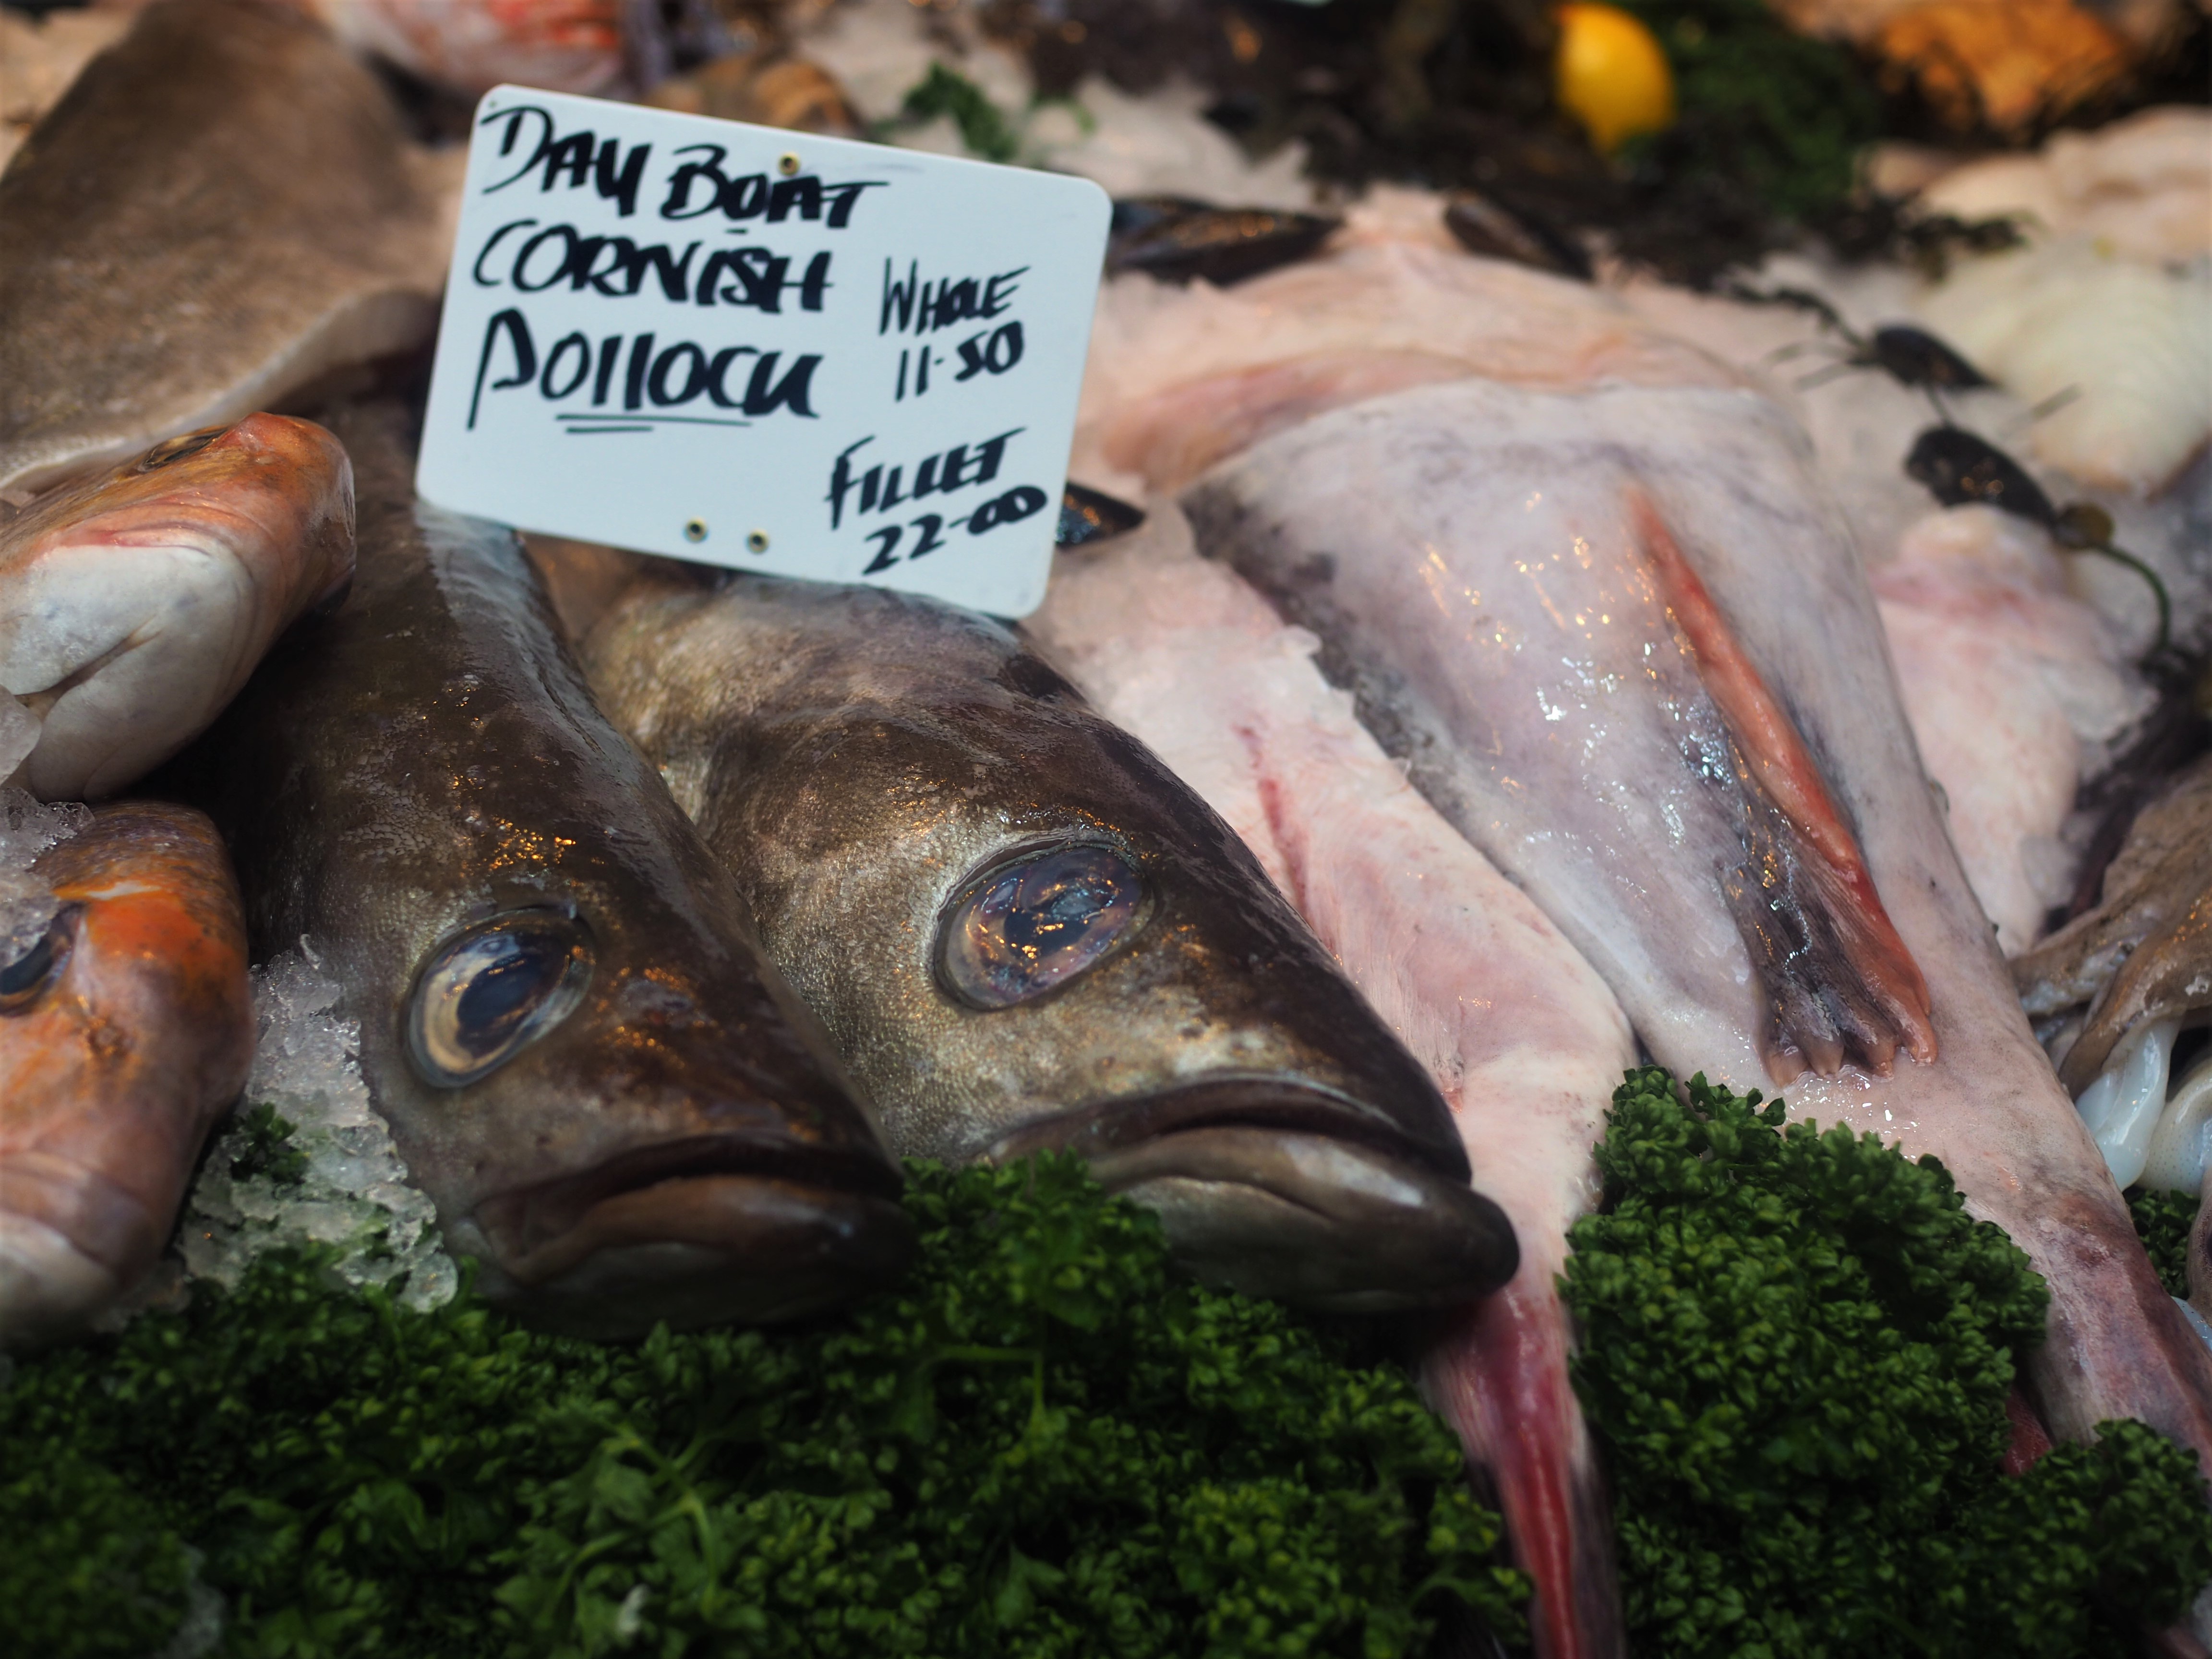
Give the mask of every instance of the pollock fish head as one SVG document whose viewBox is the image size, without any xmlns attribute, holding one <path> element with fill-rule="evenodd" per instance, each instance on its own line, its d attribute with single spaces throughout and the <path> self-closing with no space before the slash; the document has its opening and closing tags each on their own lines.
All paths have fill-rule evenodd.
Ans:
<svg viewBox="0 0 2212 1659">
<path fill-rule="evenodd" d="M 392 1001 L 363 1008 L 363 1065 L 412 1175 L 436 1200 L 450 1242 L 483 1261 L 483 1290 L 546 1326 L 596 1336 L 635 1335 L 663 1318 L 678 1326 L 730 1321 L 765 1322 L 811 1313 L 896 1278 L 912 1241 L 893 1168 L 842 1080 L 803 1040 L 812 1022 L 793 1000 L 743 994 L 757 973 L 732 953 L 726 933 L 654 902 L 623 879 L 595 880 L 568 848 L 558 881 L 533 882 L 527 837 L 514 875 L 465 892 L 397 896 L 385 906 L 393 934 L 416 942 L 380 972 L 347 979 L 381 987 Z"/>
<path fill-rule="evenodd" d="M 103 808 L 88 825 L 40 857 L 33 874 L 52 889 L 52 913 L 0 940 L 0 1346 L 34 1342 L 79 1323 L 151 1267 L 173 1227 L 185 1182 L 208 1131 L 242 1087 L 253 1047 L 244 918 L 228 857 L 209 820 L 186 808 L 132 801 Z"/>
<path fill-rule="evenodd" d="M 225 717 L 180 763 L 234 840 L 257 952 L 273 955 L 307 937 L 343 991 L 338 1012 L 359 1021 L 362 1071 L 413 1181 L 434 1200 L 448 1245 L 483 1262 L 479 1289 L 544 1326 L 605 1338 L 641 1334 L 653 1325 L 770 1321 L 817 1312 L 896 1278 L 912 1250 L 897 1170 L 809 1012 L 762 957 L 732 886 L 659 781 L 594 705 L 512 532 L 416 503 L 410 455 L 374 410 L 339 422 L 361 479 L 359 571 L 345 604 L 288 635 Z"/>
<path fill-rule="evenodd" d="M 333 598 L 350 578 L 353 562 L 353 495 L 348 457 L 330 433 L 308 422 L 258 413 L 237 422 L 168 440 L 128 463 L 46 495 L 0 531 L 0 687 L 40 722 L 36 743 L 19 769 L 20 781 L 43 799 L 94 799 L 124 787 L 181 747 L 220 714 L 276 635 L 311 606 Z"/>
<path fill-rule="evenodd" d="M 1182 1258 L 1203 1275 L 1249 1290 L 1337 1309 L 1379 1309 L 1478 1296 L 1511 1274 L 1516 1246 L 1502 1212 L 1468 1187 L 1468 1167 L 1448 1110 L 1430 1081 L 1343 979 L 1229 829 L 1141 745 L 1098 717 L 1062 678 L 997 623 L 908 595 L 750 580 L 714 595 L 641 590 L 594 634 L 591 660 L 616 719 L 628 721 L 738 879 L 771 955 L 825 1022 L 848 1065 L 875 1097 L 896 1151 L 957 1163 L 1069 1149 L 1085 1155 L 1103 1182 L 1158 1211 Z"/>
</svg>

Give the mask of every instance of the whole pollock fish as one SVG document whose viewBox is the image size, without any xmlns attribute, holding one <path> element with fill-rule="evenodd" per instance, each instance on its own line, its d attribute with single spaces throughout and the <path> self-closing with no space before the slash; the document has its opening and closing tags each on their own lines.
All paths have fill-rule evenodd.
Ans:
<svg viewBox="0 0 2212 1659">
<path fill-rule="evenodd" d="M 0 1344 L 19 1347 L 67 1332 L 132 1285 L 153 1266 L 172 1231 L 187 1181 L 208 1133 L 243 1087 L 254 1044 L 245 925 L 238 888 L 223 845 L 204 815 L 183 807 L 137 801 L 107 805 L 35 861 L 31 876 L 52 892 L 44 923 L 0 937 Z"/>
<path fill-rule="evenodd" d="M 1978 1214 L 2003 1225 L 2051 1284 L 2051 1334 L 2031 1364 L 2033 1388 L 2055 1433 L 2083 1439 L 2106 1418 L 2141 1417 L 2212 1461 L 2212 1363 L 2157 1283 L 2099 1152 L 2038 1047 L 1944 830 L 1899 706 L 1874 603 L 1838 514 L 1817 483 L 1802 434 L 1763 399 L 1716 388 L 1619 386 L 1576 393 L 1463 379 L 1342 407 L 1266 438 L 1218 467 L 1186 495 L 1201 550 L 1231 562 L 1322 641 L 1322 664 L 1358 693 L 1362 716 L 1449 819 L 1534 897 L 1611 984 L 1656 1060 L 1736 1085 L 1783 1085 L 1793 1116 L 1880 1132 L 1910 1152 L 1940 1156 Z"/>
<path fill-rule="evenodd" d="M 1613 1085 L 1637 1056 L 1626 1016 L 1605 984 L 1550 921 L 1414 790 L 1313 664 L 1314 636 L 1288 625 L 1231 570 L 1195 556 L 1179 514 L 1167 506 L 1139 533 L 1059 561 L 1045 607 L 1026 623 L 1104 713 L 1148 744 L 1231 824 L 1364 994 L 1438 1083 L 1469 1159 L 1513 1224 L 1522 1255 L 1507 1285 L 1470 1307 L 1436 1316 L 1418 1360 L 1424 1394 L 1454 1427 L 1502 1510 L 1516 1562 L 1535 1581 L 1532 1635 L 1542 1659 L 1595 1659 L 1625 1650 L 1608 1506 L 1593 1443 L 1569 1380 L 1571 1323 L 1558 1292 L 1570 1225 L 1595 1205 L 1601 1188 L 1591 1155 Z"/>
<path fill-rule="evenodd" d="M 434 335 L 449 238 L 444 213 L 381 83 L 310 19 L 263 0 L 161 0 L 86 70 L 0 174 L 0 490 L 23 490 L 138 453 L 159 439 L 267 409 L 341 368 L 421 345 Z"/>
<path fill-rule="evenodd" d="M 127 786 L 204 729 L 240 689 L 275 638 L 310 608 L 335 601 L 353 575 L 353 477 L 344 450 L 326 430 L 307 421 L 257 413 L 240 422 L 167 440 L 120 466 L 48 492 L 20 516 L 0 525 L 0 781 L 15 781 L 44 800 L 97 799 Z"/>
<path fill-rule="evenodd" d="M 590 1336 L 637 1335 L 655 1322 L 765 1322 L 817 1312 L 896 1278 L 911 1254 L 912 1226 L 896 1202 L 900 1176 L 811 1014 L 759 953 L 736 893 L 663 785 L 594 705 L 512 532 L 416 503 L 404 413 L 374 406 L 340 417 L 360 488 L 358 574 L 345 606 L 290 635 L 178 771 L 223 828 L 239 860 L 256 954 L 265 957 L 308 936 L 343 992 L 338 1012 L 361 1020 L 362 1073 L 412 1178 L 435 1202 L 448 1247 L 482 1260 L 481 1289 L 541 1323 Z"/>
<path fill-rule="evenodd" d="M 592 634 L 586 659 L 611 714 L 635 735 L 738 881 L 770 954 L 826 1022 L 848 1065 L 875 1097 L 896 1151 L 957 1162 L 1075 1149 L 1106 1184 L 1156 1208 L 1183 1261 L 1213 1280 L 1328 1308 L 1374 1310 L 1476 1297 L 1511 1277 L 1517 1258 L 1511 1230 L 1494 1203 L 1474 1192 L 1449 1110 L 1418 1065 L 1361 1001 L 1226 825 L 1143 747 L 1095 714 L 1067 683 L 1000 623 L 933 601 L 877 590 L 747 578 L 715 592 L 641 582 Z"/>
</svg>

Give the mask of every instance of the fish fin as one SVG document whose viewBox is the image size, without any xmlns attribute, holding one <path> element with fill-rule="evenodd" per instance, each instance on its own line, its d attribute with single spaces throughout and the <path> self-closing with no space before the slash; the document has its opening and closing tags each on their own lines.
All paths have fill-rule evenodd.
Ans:
<svg viewBox="0 0 2212 1659">
<path fill-rule="evenodd" d="M 2191 1015 L 2212 1000 L 2206 994 L 2208 959 L 2212 959 L 2212 889 L 2198 894 L 2189 908 L 2145 938 L 2122 961 L 2091 1007 L 2087 1024 L 2059 1066 L 2061 1080 L 2076 1097 L 2097 1078 L 2127 1035 L 2152 1020 Z"/>
<path fill-rule="evenodd" d="M 1637 490 L 1629 498 L 1630 514 L 1661 599 L 1679 630 L 1704 688 L 1731 735 L 1748 820 L 1745 863 L 1723 876 L 1723 890 L 1771 1004 L 1766 1060 L 1775 1081 L 1786 1084 L 1807 1067 L 1831 1076 L 1848 1061 L 1887 1076 L 1900 1047 L 1923 1064 L 1937 1058 L 1926 981 L 1888 916 L 1860 849 L 1795 723 L 1771 692 L 1648 496 Z"/>
<path fill-rule="evenodd" d="M 1568 1372 L 1569 1322 L 1547 1271 L 1524 1272 L 1505 1289 L 1432 1325 L 1418 1370 L 1422 1393 L 1458 1434 L 1472 1468 L 1486 1475 L 1504 1516 L 1515 1563 L 1535 1582 L 1530 1629 L 1538 1659 L 1624 1659 L 1626 1649 L 1607 1493 Z"/>
</svg>

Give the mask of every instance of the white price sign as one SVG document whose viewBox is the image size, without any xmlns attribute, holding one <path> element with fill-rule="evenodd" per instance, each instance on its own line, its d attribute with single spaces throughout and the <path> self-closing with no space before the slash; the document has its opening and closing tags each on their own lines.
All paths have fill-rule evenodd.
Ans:
<svg viewBox="0 0 2212 1659">
<path fill-rule="evenodd" d="M 1104 192 L 1078 179 L 503 85 L 479 105 L 416 483 L 434 504 L 542 532 L 745 569 L 918 591 L 1001 616 L 1024 616 L 1042 600 L 1110 212 Z"/>
</svg>

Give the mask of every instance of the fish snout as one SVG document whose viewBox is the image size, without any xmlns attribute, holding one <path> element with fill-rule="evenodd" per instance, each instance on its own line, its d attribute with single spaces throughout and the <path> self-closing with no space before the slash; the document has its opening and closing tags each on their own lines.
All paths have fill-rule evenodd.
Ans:
<svg viewBox="0 0 2212 1659">
<path fill-rule="evenodd" d="M 1156 1211 L 1176 1257 L 1200 1279 L 1331 1312 L 1384 1312 L 1474 1300 L 1503 1285 L 1518 1267 L 1519 1245 L 1504 1211 L 1469 1187 L 1466 1163 L 1393 1133 L 1373 1112 L 1305 1081 L 1249 1079 L 1209 1081 L 1143 1097 L 1084 1107 L 1029 1125 L 994 1143 L 987 1155 L 994 1163 L 1047 1150 L 1079 1152 L 1106 1188 Z"/>
<path fill-rule="evenodd" d="M 769 1324 L 817 1314 L 898 1280 L 915 1249 L 915 1226 L 897 1202 L 898 1178 L 889 1161 L 868 1151 L 807 1148 L 745 1135 L 692 1136 L 623 1151 L 586 1170 L 495 1194 L 481 1201 L 453 1234 L 464 1249 L 478 1239 L 486 1269 L 479 1288 L 543 1328 L 601 1340 L 635 1337 L 662 1321 L 680 1328 L 720 1323 Z"/>
</svg>

